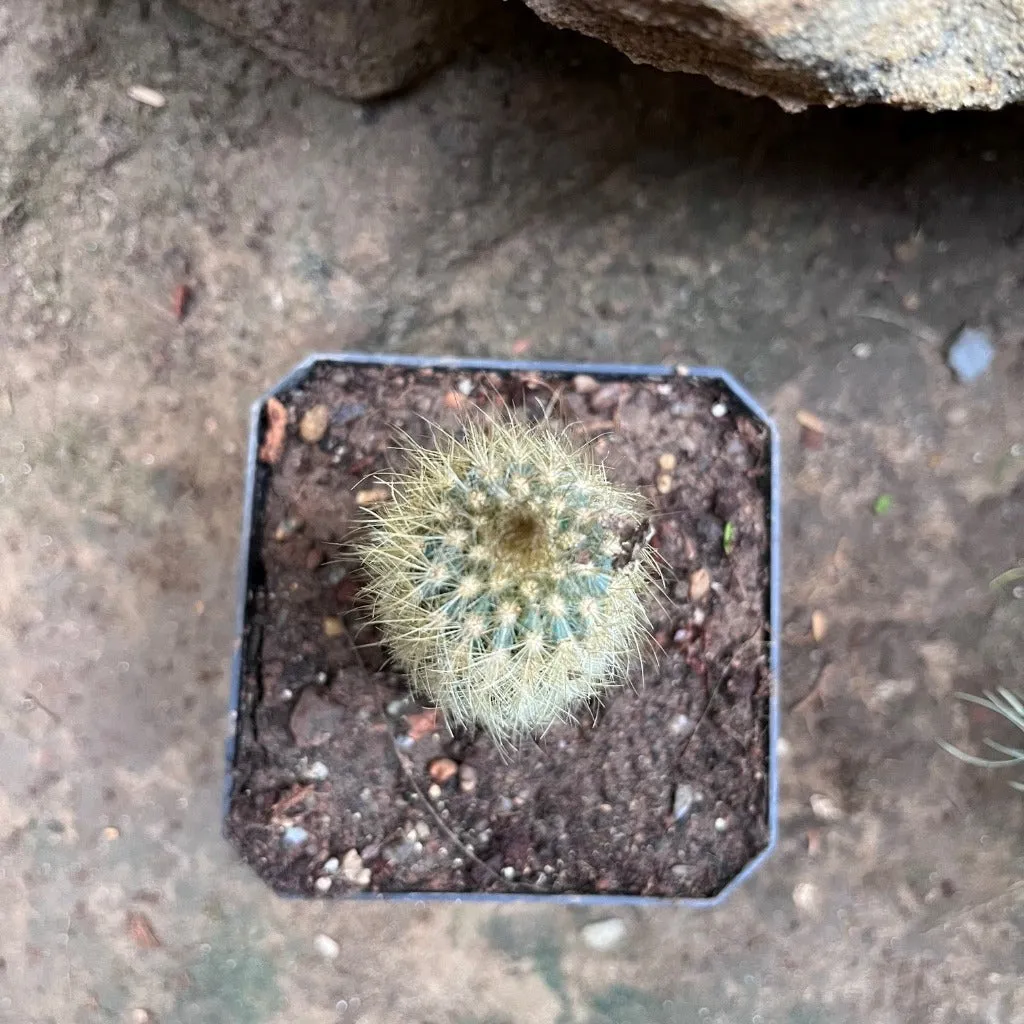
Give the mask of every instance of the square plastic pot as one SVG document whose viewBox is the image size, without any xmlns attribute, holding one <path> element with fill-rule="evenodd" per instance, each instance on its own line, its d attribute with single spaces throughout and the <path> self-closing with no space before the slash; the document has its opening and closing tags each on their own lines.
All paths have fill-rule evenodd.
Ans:
<svg viewBox="0 0 1024 1024">
<path fill-rule="evenodd" d="M 778 766 L 781 611 L 781 465 L 779 433 L 773 421 L 743 386 L 729 373 L 721 368 L 622 364 L 592 364 L 355 353 L 311 354 L 264 395 L 252 406 L 247 456 L 236 616 L 236 635 L 231 672 L 230 702 L 226 751 L 227 768 L 223 807 L 225 818 L 230 804 L 240 727 L 239 710 L 248 639 L 247 618 L 252 591 L 261 576 L 258 526 L 271 469 L 258 461 L 261 425 L 267 400 L 293 390 L 320 364 L 370 365 L 455 371 L 531 372 L 567 378 L 581 373 L 605 381 L 633 378 L 662 379 L 680 376 L 713 381 L 730 393 L 733 400 L 768 430 L 770 451 L 770 476 L 767 493 L 769 550 L 768 599 L 769 636 L 767 640 L 770 680 L 768 723 L 768 843 L 716 895 L 706 898 L 647 897 L 624 895 L 443 892 L 349 893 L 345 898 L 358 900 L 523 903 L 538 903 L 604 906 L 675 906 L 707 909 L 718 905 L 764 864 L 774 850 L 778 837 Z"/>
</svg>

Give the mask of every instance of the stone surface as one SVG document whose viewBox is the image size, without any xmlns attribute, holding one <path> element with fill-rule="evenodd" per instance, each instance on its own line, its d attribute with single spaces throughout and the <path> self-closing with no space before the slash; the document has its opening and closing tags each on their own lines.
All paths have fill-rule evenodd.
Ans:
<svg viewBox="0 0 1024 1024">
<path fill-rule="evenodd" d="M 487 5 L 487 0 L 181 0 L 183 5 L 263 52 L 295 73 L 353 100 L 368 100 L 390 95 L 408 86 L 450 59 L 459 47 L 468 41 L 473 24 Z"/>
<path fill-rule="evenodd" d="M 801 0 L 525 0 L 538 14 L 560 27 L 574 29 L 609 42 L 635 60 L 667 70 L 700 72 L 718 83 L 752 94 L 770 96 L 789 109 L 800 109 L 810 104 L 859 104 L 876 102 L 923 109 L 997 108 L 1024 98 L 1024 14 L 1019 4 L 996 0 L 822 0 L 810 4 Z"/>
<path fill-rule="evenodd" d="M 1021 559 L 1024 527 L 1024 308 L 1019 297 L 1024 211 L 1024 108 L 977 117 L 925 117 L 871 109 L 790 115 L 691 77 L 631 66 L 612 50 L 528 16 L 496 47 L 468 56 L 373 114 L 306 85 L 168 2 L 141 22 L 136 0 L 0 1 L 0 931 L 0 1021 L 119 1024 L 143 1006 L 159 1024 L 567 1023 L 910 1024 L 1024 1020 L 1024 800 L 997 777 L 964 766 L 937 748 L 937 737 L 974 751 L 990 721 L 974 722 L 952 691 L 1021 685 L 1024 602 L 987 584 Z M 623 946 L 600 957 L 582 943 L 577 907 L 283 901 L 265 888 L 220 838 L 224 739 L 234 632 L 238 528 L 250 402 L 309 352 L 353 346 L 380 351 L 725 365 L 775 414 L 783 439 L 785 570 L 780 845 L 765 867 L 715 910 L 631 910 Z M 997 360 L 974 394 L 953 381 L 943 347 L 966 320 L 991 326 Z M 146 912 L 164 947 L 141 951 L 124 935 L 127 910 Z M 819 451 L 800 447 L 797 411 L 815 409 L 829 426 Z M 364 786 L 329 773 L 312 748 L 299 786 Z M 697 743 L 716 718 L 700 688 L 686 711 Z M 160 111 L 127 98 L 131 82 L 147 82 L 168 98 Z M 813 793 L 832 795 L 844 818 L 822 824 L 808 803 Z M 186 273 L 196 300 L 181 323 L 171 298 Z M 311 943 L 321 931 L 344 945 L 338 960 L 321 960 Z M 809 641 L 814 608 L 830 620 L 821 646 Z M 301 847 L 312 868 L 346 851 Z M 889 517 L 870 514 L 878 493 L 897 498 Z M 916 682 L 878 702 L 885 682 Z"/>
<path fill-rule="evenodd" d="M 626 936 L 627 929 L 624 921 L 619 918 L 608 918 L 588 923 L 580 929 L 581 938 L 587 947 L 598 952 L 610 952 L 620 945 Z"/>
</svg>

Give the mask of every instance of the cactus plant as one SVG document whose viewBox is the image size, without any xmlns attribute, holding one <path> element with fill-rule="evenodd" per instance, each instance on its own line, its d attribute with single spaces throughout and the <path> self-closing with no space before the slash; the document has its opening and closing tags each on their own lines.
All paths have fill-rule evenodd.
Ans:
<svg viewBox="0 0 1024 1024">
<path fill-rule="evenodd" d="M 1008 689 L 1000 687 L 994 693 L 986 691 L 983 697 L 961 692 L 956 695 L 959 699 L 978 705 L 1001 716 L 1024 734 L 1024 701 Z M 997 759 L 985 758 L 969 754 L 943 740 L 939 741 L 940 746 L 950 754 L 971 765 L 984 768 L 1024 767 L 1024 748 L 1009 747 L 987 737 L 984 741 L 986 746 L 1005 756 Z M 1017 781 L 1010 781 L 1009 785 L 1024 793 L 1024 783 Z"/>
<path fill-rule="evenodd" d="M 602 468 L 548 424 L 527 425 L 512 419 L 466 423 L 459 437 L 437 430 L 430 448 L 408 440 L 403 466 L 390 477 L 391 501 L 375 513 L 361 552 L 374 602 L 374 616 L 398 664 L 407 672 L 412 690 L 438 707 L 454 726 L 481 726 L 499 743 L 514 742 L 572 717 L 582 703 L 621 681 L 650 634 L 644 599 L 652 581 L 653 553 L 640 535 L 645 517 L 643 498 L 610 484 Z"/>
</svg>

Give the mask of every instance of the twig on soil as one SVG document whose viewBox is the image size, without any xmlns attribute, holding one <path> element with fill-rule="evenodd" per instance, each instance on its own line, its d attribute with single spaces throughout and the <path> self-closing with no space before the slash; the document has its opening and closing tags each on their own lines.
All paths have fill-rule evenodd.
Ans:
<svg viewBox="0 0 1024 1024">
<path fill-rule="evenodd" d="M 790 705 L 787 711 L 791 712 L 799 710 L 808 704 L 812 697 L 819 693 L 827 671 L 830 667 L 831 663 L 830 659 L 825 658 L 820 666 L 811 686 L 807 692 Z"/>
<path fill-rule="evenodd" d="M 871 309 L 858 313 L 863 318 L 873 320 L 899 328 L 931 345 L 941 344 L 941 337 L 937 332 L 926 326 L 882 309 Z"/>
<path fill-rule="evenodd" d="M 725 669 L 715 684 L 690 734 L 683 745 L 683 752 L 687 748 L 690 742 L 697 733 L 700 726 L 709 713 L 710 708 L 724 683 L 728 680 L 732 663 L 739 653 L 745 649 L 748 645 L 762 636 L 762 626 L 758 627 L 752 635 L 737 645 L 730 655 Z M 728 734 L 735 741 L 735 736 Z"/>
<path fill-rule="evenodd" d="M 391 733 L 392 744 L 396 757 L 403 772 L 418 795 L 423 806 L 427 808 L 437 824 L 466 857 L 473 862 L 494 880 L 505 886 L 516 888 L 522 887 L 534 892 L 542 891 L 537 886 L 524 882 L 510 882 L 503 878 L 472 852 L 444 820 L 420 787 L 415 777 L 410 763 L 398 746 L 395 735 Z"/>
</svg>

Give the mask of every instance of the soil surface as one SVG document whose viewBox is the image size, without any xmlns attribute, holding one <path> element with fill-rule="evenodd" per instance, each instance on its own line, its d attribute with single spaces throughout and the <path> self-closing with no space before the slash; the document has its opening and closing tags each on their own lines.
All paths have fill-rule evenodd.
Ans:
<svg viewBox="0 0 1024 1024">
<path fill-rule="evenodd" d="M 719 384 L 682 379 L 624 381 L 489 373 L 463 374 L 321 364 L 300 387 L 280 397 L 289 417 L 283 444 L 281 407 L 265 420 L 257 502 L 258 555 L 254 558 L 234 790 L 228 829 L 244 858 L 280 892 L 310 894 L 352 891 L 485 891 L 706 897 L 715 894 L 766 845 L 768 784 L 767 537 L 768 438 L 764 427 L 730 403 Z M 566 422 L 619 483 L 642 492 L 653 505 L 651 541 L 664 561 L 664 593 L 650 602 L 656 648 L 630 683 L 580 715 L 580 725 L 560 725 L 514 751 L 500 748 L 484 733 L 453 732 L 434 711 L 415 705 L 370 620 L 351 543 L 368 506 L 387 494 L 374 477 L 400 463 L 398 430 L 429 444 L 430 423 L 451 430 L 477 406 Z"/>
</svg>

